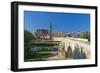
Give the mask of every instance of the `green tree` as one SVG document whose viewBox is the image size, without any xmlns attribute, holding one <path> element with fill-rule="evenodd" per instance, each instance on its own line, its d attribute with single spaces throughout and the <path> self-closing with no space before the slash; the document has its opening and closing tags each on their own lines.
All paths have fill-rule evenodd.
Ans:
<svg viewBox="0 0 100 73">
<path fill-rule="evenodd" d="M 31 54 L 30 48 L 33 47 L 31 45 L 33 42 L 34 37 L 32 33 L 26 30 L 24 30 L 24 59 L 28 59 L 31 58 L 32 55 Z"/>
<path fill-rule="evenodd" d="M 83 32 L 80 34 L 80 38 L 88 39 L 89 42 L 90 40 L 90 32 Z"/>
<path fill-rule="evenodd" d="M 31 44 L 34 38 L 33 34 L 30 32 L 26 30 L 24 30 L 24 47 L 27 48 L 31 48 Z"/>
</svg>

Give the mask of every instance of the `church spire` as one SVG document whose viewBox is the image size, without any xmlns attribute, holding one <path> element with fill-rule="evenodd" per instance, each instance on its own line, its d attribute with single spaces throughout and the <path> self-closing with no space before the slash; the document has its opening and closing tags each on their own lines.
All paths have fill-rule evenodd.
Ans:
<svg viewBox="0 0 100 73">
<path fill-rule="evenodd" d="M 49 27 L 49 31 L 50 39 L 52 39 L 52 23 L 50 23 Z"/>
<path fill-rule="evenodd" d="M 52 23 L 50 23 L 49 28 L 49 32 L 51 35 L 52 31 Z"/>
</svg>

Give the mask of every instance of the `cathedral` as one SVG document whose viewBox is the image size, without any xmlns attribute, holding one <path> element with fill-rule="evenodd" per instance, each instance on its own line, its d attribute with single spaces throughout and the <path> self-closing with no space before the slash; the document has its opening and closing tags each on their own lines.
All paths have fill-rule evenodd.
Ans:
<svg viewBox="0 0 100 73">
<path fill-rule="evenodd" d="M 55 37 L 64 37 L 65 36 L 64 32 L 54 32 L 52 27 L 52 23 L 51 22 L 48 28 L 49 29 L 43 29 L 45 28 L 40 29 L 37 29 L 35 33 L 36 36 L 40 39 L 46 39 L 44 40 L 48 39 L 46 40 L 52 40 L 54 36 Z"/>
<path fill-rule="evenodd" d="M 52 40 L 52 23 L 51 23 L 48 28 L 49 29 L 43 29 L 45 28 L 39 29 L 37 29 L 35 33 L 38 38 L 43 39 L 47 39 Z"/>
</svg>

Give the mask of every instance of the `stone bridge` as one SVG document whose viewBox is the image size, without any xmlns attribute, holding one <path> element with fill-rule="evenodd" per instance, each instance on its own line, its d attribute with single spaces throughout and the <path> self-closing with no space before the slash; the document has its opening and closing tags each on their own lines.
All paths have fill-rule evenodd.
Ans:
<svg viewBox="0 0 100 73">
<path fill-rule="evenodd" d="M 90 53 L 90 42 L 86 39 L 76 38 L 62 37 L 54 37 L 53 40 L 56 41 L 60 41 L 59 48 L 60 50 L 64 50 L 66 52 L 65 55 L 67 58 L 71 58 L 78 59 L 76 58 L 81 59 L 89 59 L 91 54 Z"/>
</svg>

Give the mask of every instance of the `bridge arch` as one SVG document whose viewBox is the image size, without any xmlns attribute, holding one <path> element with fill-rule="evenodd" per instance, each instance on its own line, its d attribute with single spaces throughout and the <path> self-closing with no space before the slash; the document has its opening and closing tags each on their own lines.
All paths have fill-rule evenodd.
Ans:
<svg viewBox="0 0 100 73">
<path fill-rule="evenodd" d="M 75 58 L 75 59 L 77 58 L 80 59 L 80 57 L 77 57 L 75 55 L 80 55 L 84 59 L 84 58 L 90 58 L 90 43 L 88 42 L 88 40 L 80 39 L 80 38 L 54 38 L 54 40 L 59 41 L 62 43 L 60 44 L 60 48 L 64 48 L 62 50 L 64 50 L 65 51 L 65 57 L 67 57 L 70 54 L 72 56 L 73 55 L 73 58 Z M 70 46 L 70 49 L 69 49 L 69 46 Z M 71 56 L 70 58 L 72 58 Z M 77 52 L 76 51 L 77 51 Z M 73 54 L 72 54 L 73 53 Z"/>
</svg>

